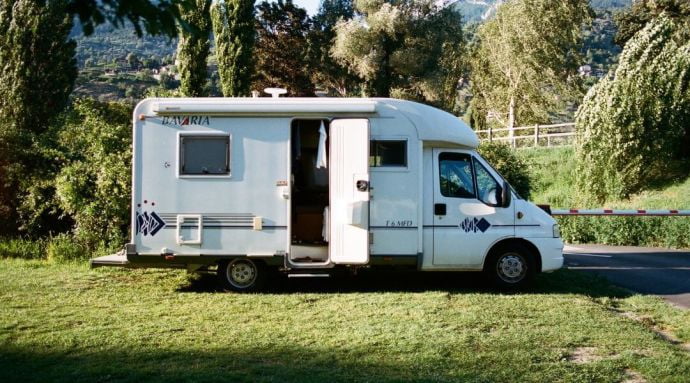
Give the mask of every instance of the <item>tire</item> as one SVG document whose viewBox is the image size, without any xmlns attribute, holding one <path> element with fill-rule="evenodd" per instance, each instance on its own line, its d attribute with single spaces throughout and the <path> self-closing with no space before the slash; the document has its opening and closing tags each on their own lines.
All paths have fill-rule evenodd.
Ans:
<svg viewBox="0 0 690 383">
<path fill-rule="evenodd" d="M 262 262 L 246 258 L 236 258 L 229 261 L 219 263 L 217 275 L 221 286 L 224 290 L 239 292 L 256 292 L 261 290 L 264 286 L 266 278 L 267 270 L 265 266 Z"/>
<path fill-rule="evenodd" d="M 517 290 L 525 288 L 531 284 L 536 273 L 536 268 L 534 258 L 535 255 L 524 246 L 517 243 L 500 246 L 492 250 L 485 262 L 484 268 L 484 272 L 490 283 L 502 290 Z"/>
</svg>

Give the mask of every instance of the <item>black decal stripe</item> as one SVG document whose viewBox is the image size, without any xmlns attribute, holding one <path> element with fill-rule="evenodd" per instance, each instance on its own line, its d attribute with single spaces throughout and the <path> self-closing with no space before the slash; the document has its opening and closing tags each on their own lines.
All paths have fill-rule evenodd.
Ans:
<svg viewBox="0 0 690 383">
<path fill-rule="evenodd" d="M 427 228 L 457 228 L 460 226 L 458 225 L 425 225 L 422 227 Z M 491 225 L 491 227 L 540 227 L 541 225 L 536 224 L 534 225 Z"/>
<path fill-rule="evenodd" d="M 253 226 L 241 226 L 219 225 L 204 225 L 203 228 L 206 229 L 253 229 Z M 263 225 L 261 229 L 287 229 L 287 226 L 267 226 Z M 197 229 L 199 226 L 183 226 L 183 228 L 188 229 Z M 174 229 L 178 227 L 175 225 L 168 225 L 164 228 Z"/>
<path fill-rule="evenodd" d="M 493 225 L 491 226 L 498 227 L 539 227 L 542 225 L 534 224 L 525 224 L 523 225 Z"/>
</svg>

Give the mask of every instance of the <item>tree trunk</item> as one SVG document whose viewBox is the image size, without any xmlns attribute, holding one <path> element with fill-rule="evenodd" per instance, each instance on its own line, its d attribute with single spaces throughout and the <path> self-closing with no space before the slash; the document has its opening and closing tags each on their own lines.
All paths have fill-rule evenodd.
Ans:
<svg viewBox="0 0 690 383">
<path fill-rule="evenodd" d="M 380 64 L 380 68 L 378 73 L 372 82 L 373 97 L 383 97 L 385 98 L 390 97 L 390 91 L 392 84 L 393 75 L 390 61 L 393 51 L 393 43 L 388 37 L 384 37 L 380 48 L 383 49 L 383 56 Z"/>
<path fill-rule="evenodd" d="M 515 100 L 514 96 L 511 96 L 509 104 L 508 122 L 507 126 L 510 140 L 512 144 L 513 148 L 514 147 L 516 146 L 514 136 L 515 114 Z"/>
</svg>

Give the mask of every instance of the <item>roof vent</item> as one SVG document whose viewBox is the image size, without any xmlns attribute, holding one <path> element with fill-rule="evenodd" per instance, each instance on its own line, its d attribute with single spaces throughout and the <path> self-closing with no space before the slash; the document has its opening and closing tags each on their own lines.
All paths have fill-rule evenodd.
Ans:
<svg viewBox="0 0 690 383">
<path fill-rule="evenodd" d="M 282 95 L 283 95 L 287 93 L 287 90 L 283 88 L 266 88 L 265 87 L 264 92 L 271 95 L 273 99 L 274 98 L 279 98 L 281 94 Z"/>
</svg>

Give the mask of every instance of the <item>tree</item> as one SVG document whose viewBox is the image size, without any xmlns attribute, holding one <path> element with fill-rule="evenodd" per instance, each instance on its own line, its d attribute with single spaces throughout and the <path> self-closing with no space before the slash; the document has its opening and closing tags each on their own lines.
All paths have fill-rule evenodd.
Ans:
<svg viewBox="0 0 690 383">
<path fill-rule="evenodd" d="M 0 126 L 0 210 L 8 219 L 4 223 L 12 227 L 17 197 L 19 181 L 36 166 L 32 152 L 27 149 L 34 138 L 47 129 L 54 117 L 67 105 L 77 74 L 77 63 L 75 57 L 75 43 L 69 37 L 73 21 L 65 11 L 68 3 L 62 0 L 43 1 L 39 0 L 9 0 L 0 2 L 0 116 L 4 122 Z"/>
<path fill-rule="evenodd" d="M 307 37 L 309 58 L 311 69 L 312 81 L 332 94 L 336 94 L 344 97 L 351 93 L 358 87 L 361 80 L 346 67 L 337 62 L 330 54 L 332 43 L 336 35 L 335 26 L 339 21 L 351 19 L 354 15 L 352 0 L 322 0 L 319 11 L 313 18 L 313 27 Z"/>
<path fill-rule="evenodd" d="M 638 0 L 633 3 L 632 7 L 623 12 L 619 13 L 616 17 L 616 22 L 618 29 L 614 40 L 618 45 L 622 46 L 638 32 L 644 28 L 648 23 L 656 18 L 663 12 L 667 18 L 675 20 L 685 25 L 685 28 L 690 29 L 690 2 L 686 0 Z"/>
<path fill-rule="evenodd" d="M 159 76 L 159 83 L 162 89 L 169 90 L 175 89 L 178 85 L 178 84 L 175 78 L 174 74 L 171 73 L 167 71 L 163 72 L 161 72 Z"/>
<path fill-rule="evenodd" d="M 126 58 L 125 58 L 127 62 L 130 69 L 137 69 L 140 63 L 139 60 L 136 55 L 132 52 L 131 52 L 127 54 Z"/>
<path fill-rule="evenodd" d="M 173 37 L 177 32 L 177 23 L 180 19 L 178 5 L 192 4 L 194 0 L 66 0 L 65 10 L 71 21 L 76 15 L 79 19 L 83 32 L 87 35 L 92 34 L 96 26 L 108 22 L 117 27 L 124 26 L 126 22 L 130 22 L 134 27 L 137 35 L 142 36 L 144 31 L 152 35 L 163 34 Z"/>
<path fill-rule="evenodd" d="M 215 53 L 217 59 L 222 93 L 226 97 L 248 96 L 250 88 L 252 69 L 252 55 L 255 37 L 254 20 L 254 0 L 220 0 L 212 6 L 211 11 L 216 46 Z"/>
<path fill-rule="evenodd" d="M 587 0 L 514 0 L 500 6 L 495 17 L 479 28 L 471 60 L 472 72 L 471 78 L 473 97 L 472 105 L 473 121 L 483 125 L 488 114 L 512 130 L 518 120 L 522 123 L 539 122 L 546 120 L 550 111 L 561 109 L 565 100 L 578 98 L 581 94 L 579 84 L 575 81 L 577 68 L 581 65 L 582 27 L 591 20 L 592 13 Z"/>
<path fill-rule="evenodd" d="M 205 88 L 207 73 L 207 59 L 210 47 L 210 41 L 211 25 L 210 14 L 211 0 L 194 0 L 195 6 L 187 8 L 181 8 L 181 20 L 186 24 L 181 24 L 178 43 L 177 56 L 179 63 L 179 71 L 181 79 L 180 91 L 183 96 L 190 97 L 201 97 L 207 94 Z"/>
<path fill-rule="evenodd" d="M 58 0 L 44 2 L 40 0 L 13 0 L 3 2 L 0 11 L 0 83 L 0 113 L 4 119 L 3 128 L 38 133 L 45 129 L 50 119 L 58 113 L 67 105 L 77 74 L 75 54 L 76 43 L 68 37 L 73 24 L 64 11 L 66 2 Z"/>
<path fill-rule="evenodd" d="M 309 71 L 309 64 L 307 52 L 307 36 L 311 27 L 311 22 L 305 10 L 297 6 L 290 0 L 278 0 L 274 2 L 264 1 L 257 6 L 257 43 L 255 52 L 256 62 L 256 71 L 253 81 L 253 88 L 259 90 L 269 87 L 279 87 L 286 88 L 291 96 L 310 96 L 314 94 L 314 89 Z"/>
<path fill-rule="evenodd" d="M 463 43 L 461 16 L 451 7 L 444 7 L 431 0 L 356 0 L 355 9 L 359 15 L 349 20 L 341 20 L 336 27 L 336 36 L 332 54 L 339 62 L 347 66 L 366 81 L 366 93 L 371 96 L 388 97 L 393 94 L 400 97 L 432 101 L 439 99 L 438 88 L 439 78 L 443 77 L 441 58 L 448 55 L 449 50 L 457 50 Z"/>
<path fill-rule="evenodd" d="M 579 139 L 577 152 L 580 185 L 590 198 L 598 202 L 625 197 L 656 184 L 687 173 L 687 163 L 690 158 L 690 31 L 679 21 L 662 14 L 651 21 L 628 41 L 620 57 L 618 66 L 614 74 L 603 79 L 589 91 L 577 113 L 576 118 Z"/>
</svg>

